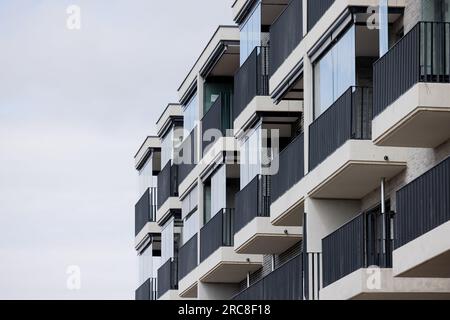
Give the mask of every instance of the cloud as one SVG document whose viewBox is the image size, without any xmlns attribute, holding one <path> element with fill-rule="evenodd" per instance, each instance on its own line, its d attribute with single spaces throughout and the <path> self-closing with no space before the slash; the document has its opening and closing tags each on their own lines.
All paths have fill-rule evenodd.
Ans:
<svg viewBox="0 0 450 320">
<path fill-rule="evenodd" d="M 177 99 L 176 89 L 219 24 L 229 24 L 231 16 L 230 2 L 226 0 L 215 1 L 205 0 L 189 1 L 107 0 L 10 0 L 0 2 L 0 41 L 2 48 L 0 61 L 0 182 L 0 298 L 49 299 L 133 299 L 137 276 L 136 255 L 133 249 L 134 233 L 134 205 L 137 199 L 136 177 L 132 157 L 145 136 L 154 133 L 154 124 L 167 103 Z M 66 267 L 72 264 L 80 265 L 82 273 L 82 290 L 75 292 L 66 289 Z M 71 3 L 81 7 L 82 28 L 79 32 L 66 29 L 66 9 Z"/>
</svg>

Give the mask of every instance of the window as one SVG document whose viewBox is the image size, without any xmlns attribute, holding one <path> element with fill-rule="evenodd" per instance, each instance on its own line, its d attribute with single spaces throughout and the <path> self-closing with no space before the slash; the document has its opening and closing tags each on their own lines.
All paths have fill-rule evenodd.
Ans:
<svg viewBox="0 0 450 320">
<path fill-rule="evenodd" d="M 196 209 L 198 205 L 198 188 L 197 186 L 191 191 L 190 191 L 188 195 L 182 200 L 182 218 L 184 219 Z"/>
<path fill-rule="evenodd" d="M 257 126 L 250 134 L 245 137 L 241 145 L 240 156 L 240 185 L 242 190 L 256 175 L 261 174 L 261 125 Z"/>
<path fill-rule="evenodd" d="M 355 85 L 355 28 L 353 25 L 348 32 L 326 53 L 314 67 L 314 114 L 315 118 L 319 117 L 326 110 L 350 87 Z"/>
<path fill-rule="evenodd" d="M 148 188 L 152 187 L 156 187 L 157 178 L 153 175 L 153 162 L 151 157 L 144 165 L 139 172 L 138 180 L 139 196 L 139 197 L 143 195 Z"/>
<path fill-rule="evenodd" d="M 249 16 L 245 21 L 240 27 L 240 65 L 243 64 L 254 49 L 256 47 L 261 45 L 261 1 L 258 1 Z"/>
<path fill-rule="evenodd" d="M 226 166 L 222 165 L 214 174 L 211 179 L 211 218 L 218 213 L 222 209 L 226 208 Z"/>
<path fill-rule="evenodd" d="M 188 216 L 184 221 L 182 237 L 182 244 L 184 244 L 190 240 L 197 233 L 199 229 L 199 216 L 198 211 L 195 211 L 195 212 Z"/>
<path fill-rule="evenodd" d="M 422 2 L 422 6 L 423 10 L 422 19 L 424 21 L 449 22 L 450 22 L 450 11 L 449 13 L 450 0 L 427 0 Z"/>
<path fill-rule="evenodd" d="M 174 226 L 175 228 L 174 218 L 173 218 L 162 228 L 161 235 L 161 265 L 168 261 L 169 259 L 174 257 Z"/>
<path fill-rule="evenodd" d="M 175 127 L 167 133 L 161 140 L 161 168 L 164 168 L 169 161 L 173 160 L 174 154 L 174 148 L 180 145 L 183 139 L 183 131 L 181 127 Z"/>
<path fill-rule="evenodd" d="M 157 257 L 152 255 L 153 249 L 153 245 L 151 244 L 143 250 L 139 255 L 138 260 L 139 258 L 139 281 L 138 286 L 142 285 L 146 281 L 150 278 L 157 278 L 157 271 L 161 264 L 161 257 Z"/>
<path fill-rule="evenodd" d="M 190 98 L 189 102 L 184 106 L 183 116 L 184 114 L 184 131 L 185 133 L 184 138 L 186 139 L 194 128 L 195 128 L 196 123 L 198 120 L 198 100 L 197 93 L 196 93 Z"/>
</svg>

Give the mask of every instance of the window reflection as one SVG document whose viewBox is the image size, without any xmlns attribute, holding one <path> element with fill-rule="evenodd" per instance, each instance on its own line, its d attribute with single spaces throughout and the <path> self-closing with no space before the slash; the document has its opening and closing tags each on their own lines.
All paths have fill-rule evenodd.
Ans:
<svg viewBox="0 0 450 320">
<path fill-rule="evenodd" d="M 246 60 L 251 53 L 256 47 L 261 46 L 261 3 L 259 0 L 253 9 L 253 11 L 245 21 L 240 27 L 240 65 L 242 65 Z"/>
<path fill-rule="evenodd" d="M 314 114 L 316 119 L 327 109 L 351 86 L 355 86 L 355 28 L 353 25 L 348 32 L 326 53 L 314 67 Z"/>
<path fill-rule="evenodd" d="M 198 122 L 198 104 L 197 91 L 190 99 L 189 101 L 184 107 L 183 113 L 184 117 L 184 129 L 185 133 L 184 138 L 187 138 L 191 132 L 194 128 L 196 123 L 197 120 Z"/>
</svg>

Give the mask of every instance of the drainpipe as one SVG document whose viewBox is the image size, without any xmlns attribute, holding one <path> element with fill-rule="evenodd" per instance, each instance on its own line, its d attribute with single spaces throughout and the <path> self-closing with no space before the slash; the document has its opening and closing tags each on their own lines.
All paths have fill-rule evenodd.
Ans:
<svg viewBox="0 0 450 320">
<path fill-rule="evenodd" d="M 275 256 L 276 255 L 272 254 L 271 261 L 271 271 L 273 272 L 275 269 Z"/>
<path fill-rule="evenodd" d="M 386 221 L 386 216 L 385 195 L 385 185 L 386 181 L 384 177 L 381 180 L 381 209 L 382 229 L 382 240 L 381 238 L 382 244 L 382 249 L 383 259 L 385 263 L 384 268 L 386 265 L 386 258 L 387 260 L 386 253 L 386 233 L 387 235 L 386 228 L 387 230 Z"/>
<path fill-rule="evenodd" d="M 250 286 L 250 272 L 247 272 L 247 288 L 251 287 Z"/>
</svg>

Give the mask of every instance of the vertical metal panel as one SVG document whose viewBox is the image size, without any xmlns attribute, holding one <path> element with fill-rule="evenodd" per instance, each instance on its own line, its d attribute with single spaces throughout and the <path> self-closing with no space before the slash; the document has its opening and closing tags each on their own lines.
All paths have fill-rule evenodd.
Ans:
<svg viewBox="0 0 450 320">
<path fill-rule="evenodd" d="M 303 9 L 302 4 L 303 0 L 291 0 L 287 7 L 274 23 L 272 25 L 270 29 L 270 75 L 272 75 L 281 65 L 284 61 L 297 46 L 303 38 Z"/>
<path fill-rule="evenodd" d="M 371 125 L 372 95 L 372 88 L 362 87 L 351 87 L 310 125 L 310 142 L 309 146 L 310 150 L 309 157 L 310 172 L 330 155 L 347 141 L 351 139 L 371 139 Z"/>
<path fill-rule="evenodd" d="M 141 285 L 135 292 L 135 299 L 138 300 L 156 300 L 157 298 L 157 282 L 155 278 L 150 278 Z"/>
<path fill-rule="evenodd" d="M 157 182 L 157 201 L 158 209 L 166 202 L 169 197 L 174 197 L 178 196 L 178 166 L 172 164 L 170 160 L 161 171 L 158 175 Z"/>
<path fill-rule="evenodd" d="M 220 247 L 230 246 L 234 246 L 234 227 L 233 223 L 234 215 L 234 209 L 223 209 L 218 213 L 201 229 L 200 234 L 200 261 L 202 262 L 206 259 Z"/>
<path fill-rule="evenodd" d="M 271 191 L 271 176 L 257 175 L 247 186 L 236 194 L 235 203 L 236 211 L 234 221 L 234 233 L 238 232 L 256 217 L 270 217 L 270 207 L 271 201 L 270 197 Z"/>
<path fill-rule="evenodd" d="M 233 297 L 233 300 L 303 300 L 303 287 L 302 264 L 303 258 L 301 254 L 284 264 L 260 280 Z"/>
<path fill-rule="evenodd" d="M 255 96 L 267 96 L 269 93 L 269 47 L 256 47 L 234 76 L 233 116 L 233 120 L 235 120 L 252 100 Z"/>
<path fill-rule="evenodd" d="M 174 259 L 170 259 L 165 263 L 158 269 L 158 279 L 157 277 L 158 285 L 158 298 L 162 297 L 164 294 L 170 290 L 178 290 L 178 261 L 175 257 Z"/>
<path fill-rule="evenodd" d="M 207 112 L 202 119 L 202 151 L 204 155 L 207 150 L 208 146 L 214 144 L 215 141 L 204 141 L 205 134 L 208 130 L 212 129 L 219 130 L 223 136 L 225 134 L 225 130 L 230 128 L 225 128 L 223 125 L 222 117 L 227 115 L 223 114 L 222 107 L 222 95 L 220 95 Z"/>
<path fill-rule="evenodd" d="M 291 188 L 304 177 L 304 137 L 302 133 L 294 139 L 279 155 L 279 169 L 277 174 L 272 177 L 272 188 L 271 201 L 274 202 L 282 195 Z"/>
<path fill-rule="evenodd" d="M 194 236 L 179 249 L 179 255 L 178 259 L 179 263 L 178 268 L 179 279 L 182 279 L 188 274 L 197 266 L 198 262 L 198 236 L 197 234 Z"/>
<path fill-rule="evenodd" d="M 308 32 L 311 30 L 323 15 L 331 6 L 334 2 L 334 0 L 308 0 L 307 5 L 307 22 Z"/>
<path fill-rule="evenodd" d="M 157 188 L 148 188 L 144 194 L 135 206 L 135 235 L 137 235 L 148 222 L 153 222 L 156 220 L 157 200 L 156 198 L 157 192 L 156 193 Z"/>
<path fill-rule="evenodd" d="M 397 211 L 395 221 L 395 247 L 399 248 L 422 235 L 450 220 L 450 158 L 448 158 L 415 180 L 404 187 L 397 192 Z"/>
</svg>

